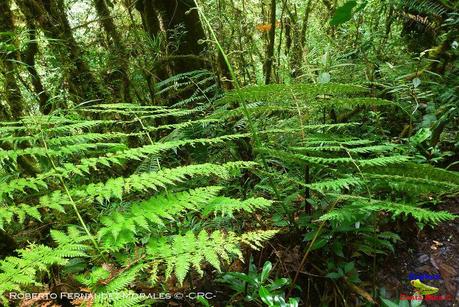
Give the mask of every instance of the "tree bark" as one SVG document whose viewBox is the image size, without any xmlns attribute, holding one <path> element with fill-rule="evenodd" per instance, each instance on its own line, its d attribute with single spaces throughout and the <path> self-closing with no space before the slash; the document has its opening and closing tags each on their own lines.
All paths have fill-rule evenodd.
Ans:
<svg viewBox="0 0 459 307">
<path fill-rule="evenodd" d="M 10 112 L 4 110 L 4 107 L 0 115 L 2 120 L 18 120 L 25 115 L 25 108 L 20 89 L 17 83 L 16 76 L 17 72 L 16 61 L 19 60 L 19 55 L 18 48 L 15 42 L 15 27 L 13 21 L 13 16 L 10 7 L 9 0 L 0 0 L 0 41 L 4 47 L 0 51 L 0 64 L 4 78 L 4 91 L 5 99 L 9 107 Z M 39 171 L 32 160 L 25 156 L 21 156 L 17 158 L 18 164 L 21 168 L 23 173 L 32 176 L 36 175 Z M 2 149 L 8 150 L 12 149 L 10 145 L 6 143 L 0 143 Z"/>
<path fill-rule="evenodd" d="M 268 45 L 266 58 L 265 65 L 265 84 L 269 84 L 271 81 L 272 68 L 273 64 L 274 56 L 275 36 L 276 22 L 276 0 L 272 0 L 271 3 L 271 16 L 270 20 L 271 28 L 269 32 L 269 43 Z"/>
<path fill-rule="evenodd" d="M 299 77 L 302 73 L 302 64 L 305 44 L 306 42 L 306 33 L 310 14 L 312 10 L 312 0 L 309 0 L 306 6 L 304 15 L 303 17 L 301 30 L 300 30 L 298 22 L 293 22 L 293 42 L 292 55 L 290 58 L 291 73 L 292 77 Z"/>
<path fill-rule="evenodd" d="M 153 38 L 165 30 L 165 34 L 168 48 L 167 53 L 168 56 L 180 55 L 201 55 L 206 47 L 200 42 L 206 39 L 205 33 L 195 6 L 194 0 L 138 0 L 136 3 L 136 9 L 140 12 L 144 29 Z M 206 68 L 203 61 L 190 61 L 182 57 L 178 57 L 170 64 L 170 70 L 172 74 L 177 74 L 199 69 Z"/>
<path fill-rule="evenodd" d="M 27 69 L 31 77 L 32 85 L 39 102 L 39 107 L 42 114 L 47 115 L 52 112 L 52 106 L 50 102 L 50 97 L 43 85 L 40 77 L 36 69 L 35 57 L 38 51 L 38 44 L 36 34 L 36 29 L 34 24 L 29 21 L 31 20 L 26 20 L 27 25 L 29 33 L 28 44 L 26 49 L 22 56 L 23 61 L 27 65 Z"/>
<path fill-rule="evenodd" d="M 128 71 L 128 55 L 124 46 L 120 35 L 116 28 L 105 0 L 94 0 L 95 7 L 101 23 L 110 40 L 110 48 L 112 52 L 112 62 L 115 67 L 111 77 L 113 80 L 113 92 L 115 96 L 126 102 L 130 102 L 131 98 L 129 86 L 130 86 Z"/>
<path fill-rule="evenodd" d="M 96 79 L 92 74 L 87 64 L 83 59 L 81 54 L 81 50 L 74 37 L 69 24 L 64 7 L 63 0 L 21 0 L 16 2 L 26 18 L 41 28 L 46 36 L 50 39 L 49 43 L 53 46 L 61 62 L 63 69 L 64 78 L 68 86 L 69 93 L 74 96 L 75 101 L 86 101 L 96 99 L 103 99 L 105 95 Z"/>
<path fill-rule="evenodd" d="M 16 63 L 19 59 L 18 47 L 15 42 L 14 34 L 15 30 L 12 13 L 9 4 L 9 0 L 0 0 L 0 41 L 4 46 L 0 52 L 0 63 L 2 67 L 2 73 L 4 76 L 4 93 L 5 99 L 8 105 L 13 119 L 18 119 L 25 115 L 23 101 L 22 102 L 21 92 L 16 79 Z"/>
</svg>

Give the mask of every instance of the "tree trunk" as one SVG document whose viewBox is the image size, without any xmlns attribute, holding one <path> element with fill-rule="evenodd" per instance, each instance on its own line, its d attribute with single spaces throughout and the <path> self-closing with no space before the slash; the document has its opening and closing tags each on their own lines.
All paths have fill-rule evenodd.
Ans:
<svg viewBox="0 0 459 307">
<path fill-rule="evenodd" d="M 136 9 L 140 12 L 144 29 L 153 38 L 163 31 L 165 31 L 168 49 L 166 54 L 170 60 L 170 70 L 172 74 L 178 74 L 208 67 L 204 61 L 196 61 L 185 56 L 189 55 L 193 55 L 197 56 L 201 55 L 205 48 L 201 41 L 205 41 L 206 37 L 197 11 L 195 8 L 194 0 L 138 0 L 136 4 Z"/>
<path fill-rule="evenodd" d="M 22 102 L 21 92 L 16 79 L 16 63 L 19 59 L 18 47 L 15 42 L 14 34 L 15 30 L 12 13 L 10 9 L 9 2 L 8 0 L 0 0 L 0 41 L 3 46 L 0 52 L 0 64 L 2 68 L 2 73 L 4 76 L 4 93 L 5 99 L 8 105 L 13 119 L 18 119 L 25 115 L 23 101 Z"/>
<path fill-rule="evenodd" d="M 35 57 L 38 51 L 38 45 L 36 35 L 36 29 L 34 24 L 29 21 L 31 20 L 26 20 L 29 33 L 28 44 L 26 49 L 22 56 L 23 61 L 27 65 L 27 69 L 30 75 L 34 91 L 38 98 L 40 111 L 45 115 L 48 115 L 52 110 L 52 106 L 50 103 L 50 99 L 49 95 L 45 90 L 35 66 Z"/>
<path fill-rule="evenodd" d="M 306 33 L 310 14 L 312 10 L 312 0 L 309 0 L 306 6 L 305 11 L 302 22 L 302 26 L 301 31 L 298 22 L 293 22 L 293 46 L 292 55 L 290 58 L 291 73 L 292 77 L 299 77 L 302 73 L 302 64 L 304 53 L 304 49 L 306 41 Z"/>
<path fill-rule="evenodd" d="M 125 102 L 130 102 L 131 100 L 129 85 L 130 83 L 128 73 L 128 55 L 122 42 L 121 37 L 116 28 L 105 0 L 94 0 L 95 7 L 102 25 L 110 40 L 110 47 L 112 55 L 112 60 L 114 67 L 113 73 L 111 73 L 111 77 L 113 80 L 113 94 L 121 99 Z"/>
<path fill-rule="evenodd" d="M 101 99 L 105 97 L 99 83 L 92 74 L 86 62 L 82 59 L 81 50 L 74 37 L 69 24 L 64 7 L 63 0 L 21 0 L 16 2 L 26 18 L 35 23 L 41 28 L 46 36 L 50 39 L 49 43 L 53 46 L 61 62 L 64 78 L 68 86 L 69 93 L 74 96 L 74 99 L 78 101 L 86 101 L 96 99 Z"/>
<path fill-rule="evenodd" d="M 268 45 L 266 58 L 265 65 L 265 83 L 268 84 L 271 82 L 271 78 L 273 62 L 274 58 L 275 35 L 276 23 L 276 0 L 272 0 L 271 3 L 271 17 L 270 21 L 271 27 L 269 33 L 269 43 Z"/>
<path fill-rule="evenodd" d="M 18 120 L 25 115 L 25 109 L 20 89 L 17 83 L 16 77 L 17 71 L 16 63 L 19 59 L 19 55 L 18 48 L 15 42 L 15 29 L 13 21 L 13 17 L 8 0 L 0 0 L 0 43 L 3 45 L 0 51 L 0 64 L 4 78 L 4 91 L 5 99 L 9 107 L 9 112 L 4 110 L 3 107 L 0 115 L 2 120 Z M 26 156 L 19 156 L 17 160 L 22 172 L 30 176 L 36 175 L 39 171 L 34 164 L 34 162 Z M 2 149 L 7 150 L 12 150 L 11 146 L 7 143 L 0 143 Z M 20 147 L 25 146 L 22 143 Z M 4 241 L 1 237 L 0 241 Z"/>
</svg>

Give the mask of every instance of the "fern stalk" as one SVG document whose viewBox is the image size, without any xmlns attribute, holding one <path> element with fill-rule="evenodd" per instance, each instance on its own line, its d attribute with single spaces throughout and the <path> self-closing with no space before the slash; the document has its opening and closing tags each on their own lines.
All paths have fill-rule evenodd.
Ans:
<svg viewBox="0 0 459 307">
<path fill-rule="evenodd" d="M 154 145 L 154 143 L 150 135 L 150 133 L 146 127 L 144 125 L 142 120 L 136 114 L 135 116 L 136 118 L 139 122 L 141 126 L 148 138 L 151 145 Z M 160 165 L 159 160 L 160 159 L 156 158 L 156 162 L 159 170 L 161 170 L 161 166 Z"/>
<path fill-rule="evenodd" d="M 345 147 L 341 145 L 340 145 L 345 151 L 352 161 L 352 162 L 358 171 L 363 180 L 366 189 L 368 194 L 368 198 L 371 203 L 372 197 L 372 195 L 366 179 L 361 169 L 357 163 L 356 163 L 349 150 Z M 377 253 L 374 253 L 372 267 L 373 265 L 373 276 L 372 280 L 373 286 L 373 293 L 375 296 L 376 292 L 376 261 Z M 377 220 L 373 218 L 373 232 L 374 238 L 377 238 L 377 234 L 376 230 L 377 224 Z"/>
<path fill-rule="evenodd" d="M 95 248 L 100 252 L 100 249 L 98 244 L 89 230 L 80 213 L 75 202 L 72 197 L 68 188 L 61 176 L 58 176 L 59 180 L 61 184 L 64 189 L 67 196 L 68 197 L 73 209 L 78 217 L 79 221 Z M 51 156 L 47 155 L 48 158 L 54 170 L 57 171 L 58 169 Z M 49 149 L 47 143 L 45 139 L 42 134 L 42 140 L 46 153 Z"/>
<path fill-rule="evenodd" d="M 325 224 L 323 220 L 318 229 L 310 243 L 301 261 L 295 274 L 294 278 L 290 284 L 290 287 L 286 297 L 286 301 L 291 296 L 293 289 L 295 286 L 300 273 L 301 272 L 304 265 L 305 264 L 312 247 L 317 239 L 321 231 Z M 338 202 L 339 200 L 338 198 L 332 205 L 329 211 L 332 211 Z"/>
</svg>

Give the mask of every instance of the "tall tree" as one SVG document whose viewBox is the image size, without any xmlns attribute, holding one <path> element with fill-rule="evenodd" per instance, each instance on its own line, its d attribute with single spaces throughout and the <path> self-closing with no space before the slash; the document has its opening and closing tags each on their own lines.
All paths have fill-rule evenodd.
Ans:
<svg viewBox="0 0 459 307">
<path fill-rule="evenodd" d="M 17 82 L 17 69 L 16 64 L 19 59 L 19 49 L 16 43 L 15 36 L 15 26 L 13 20 L 13 15 L 10 8 L 9 0 L 0 0 L 0 31 L 0 64 L 4 78 L 4 92 L 5 99 L 9 107 L 9 112 L 2 107 L 0 114 L 0 119 L 16 120 L 25 115 L 25 108 L 20 89 Z M 28 175 L 34 176 L 39 172 L 32 159 L 26 156 L 19 156 L 17 160 L 22 172 Z M 5 142 L 1 147 L 5 150 L 12 150 L 11 145 Z M 19 147 L 24 148 L 28 145 L 22 142 Z M 0 236 L 2 236 L 1 231 Z"/>
<path fill-rule="evenodd" d="M 165 33 L 168 49 L 168 60 L 172 73 L 180 73 L 200 69 L 206 66 L 206 62 L 199 57 L 204 50 L 204 46 L 201 42 L 205 40 L 205 33 L 198 14 L 194 0 L 138 0 L 136 3 L 136 8 L 141 15 L 143 24 L 145 31 L 153 37 L 157 35 L 162 31 Z"/>
<path fill-rule="evenodd" d="M 105 0 L 94 0 L 94 4 L 102 26 L 104 29 L 109 39 L 109 47 L 111 51 L 112 63 L 115 66 L 110 78 L 113 79 L 113 91 L 116 96 L 127 102 L 131 101 L 130 90 L 130 84 L 128 72 L 128 54 L 122 41 L 121 36 L 116 27 L 112 16 Z"/>
<path fill-rule="evenodd" d="M 306 41 L 306 34 L 310 15 L 312 11 L 313 7 L 313 1 L 309 0 L 306 5 L 306 6 L 302 20 L 302 23 L 298 22 L 298 15 L 295 8 L 295 13 L 290 12 L 290 19 L 292 22 L 292 37 L 292 42 L 293 44 L 292 53 L 290 57 L 290 61 L 291 73 L 292 77 L 299 77 L 302 73 L 302 63 L 304 54 L 304 50 Z M 299 29 L 301 24 L 301 30 Z"/>
<path fill-rule="evenodd" d="M 4 93 L 5 99 L 8 105 L 13 118 L 17 119 L 25 115 L 23 102 L 21 96 L 21 92 L 16 79 L 17 62 L 19 59 L 18 47 L 15 41 L 15 27 L 13 21 L 13 16 L 10 7 L 9 0 L 0 0 L 0 64 L 2 68 L 2 74 L 4 78 Z M 7 112 L 3 111 L 3 116 L 8 116 Z"/>
<path fill-rule="evenodd" d="M 52 110 L 52 106 L 50 101 L 50 97 L 43 84 L 36 68 L 36 56 L 38 51 L 37 30 L 35 24 L 28 19 L 27 18 L 26 23 L 28 29 L 29 37 L 27 41 L 27 47 L 21 56 L 22 59 L 25 64 L 30 75 L 33 88 L 38 99 L 40 111 L 45 115 L 49 114 Z"/>
<path fill-rule="evenodd" d="M 276 0 L 272 0 L 271 3 L 271 14 L 270 23 L 271 27 L 269 33 L 269 40 L 266 59 L 265 64 L 265 83 L 268 84 L 271 82 L 271 77 L 272 69 L 274 58 L 275 34 L 276 24 Z"/>
<path fill-rule="evenodd" d="M 49 40 L 57 54 L 58 58 L 60 59 L 65 81 L 68 85 L 68 89 L 71 95 L 78 101 L 85 100 L 102 99 L 105 95 L 96 79 L 91 72 L 88 65 L 83 59 L 81 49 L 74 38 L 67 16 L 64 6 L 63 0 L 18 0 L 17 2 L 22 12 L 27 19 L 35 23 L 44 33 Z"/>
</svg>

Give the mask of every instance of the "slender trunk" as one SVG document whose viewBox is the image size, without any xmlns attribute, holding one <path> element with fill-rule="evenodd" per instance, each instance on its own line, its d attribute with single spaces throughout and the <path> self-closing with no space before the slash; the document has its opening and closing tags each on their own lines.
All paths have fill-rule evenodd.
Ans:
<svg viewBox="0 0 459 307">
<path fill-rule="evenodd" d="M 272 0 L 271 3 L 271 17 L 270 21 L 271 27 L 269 33 L 269 44 L 268 46 L 266 59 L 265 66 L 265 83 L 267 84 L 271 83 L 271 78 L 272 70 L 274 55 L 275 37 L 276 21 L 276 0 Z"/>
<path fill-rule="evenodd" d="M 309 0 L 306 7 L 304 16 L 302 22 L 302 27 L 300 39 L 300 44 L 302 48 L 304 48 L 306 39 L 306 33 L 308 25 L 309 17 L 313 7 L 312 3 L 314 2 L 311 0 Z"/>
<path fill-rule="evenodd" d="M 306 42 L 306 35 L 309 18 L 311 12 L 313 7 L 312 4 L 313 0 L 309 0 L 306 6 L 304 15 L 303 17 L 301 31 L 298 24 L 298 23 L 294 21 L 293 28 L 293 49 L 290 63 L 291 67 L 292 77 L 299 77 L 302 73 L 302 64 L 304 53 L 304 49 Z"/>
<path fill-rule="evenodd" d="M 17 71 L 16 63 L 19 59 L 19 55 L 18 48 L 15 42 L 15 27 L 13 21 L 13 17 L 8 0 L 0 0 L 0 42 L 6 50 L 10 49 L 12 52 L 4 52 L 0 50 L 0 66 L 2 69 L 2 73 L 4 76 L 4 91 L 5 99 L 9 107 L 10 112 L 5 111 L 2 107 L 1 119 L 12 120 L 16 120 L 25 115 L 25 109 L 20 89 L 17 83 L 16 77 Z M 17 158 L 17 160 L 22 172 L 28 175 L 33 176 L 39 172 L 32 159 L 26 156 L 21 156 Z M 7 150 L 14 149 L 7 143 L 0 143 L 0 148 Z M 20 148 L 26 145 L 24 144 L 20 144 Z"/>
</svg>

